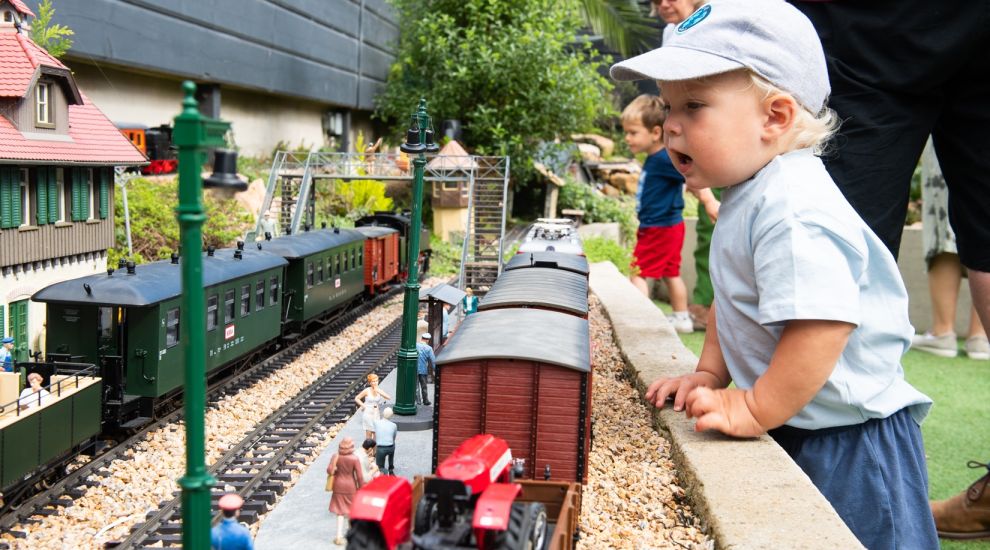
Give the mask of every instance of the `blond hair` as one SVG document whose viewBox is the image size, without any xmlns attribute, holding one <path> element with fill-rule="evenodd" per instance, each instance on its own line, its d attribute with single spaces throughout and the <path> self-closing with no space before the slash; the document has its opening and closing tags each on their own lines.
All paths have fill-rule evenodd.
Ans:
<svg viewBox="0 0 990 550">
<path fill-rule="evenodd" d="M 626 106 L 621 115 L 621 122 L 624 124 L 636 122 L 640 123 L 648 130 L 652 130 L 652 128 L 658 126 L 662 128 L 665 118 L 665 103 L 661 97 L 655 95 L 643 94 L 634 99 L 630 104 Z"/>
<path fill-rule="evenodd" d="M 815 154 L 822 155 L 827 151 L 828 142 L 838 131 L 841 121 L 835 111 L 824 105 L 817 115 L 798 103 L 800 107 L 796 116 L 791 134 L 793 149 L 812 148 Z M 764 99 L 776 94 L 784 94 L 794 97 L 788 92 L 778 87 L 752 71 L 747 71 L 754 86 L 764 94 Z"/>
</svg>

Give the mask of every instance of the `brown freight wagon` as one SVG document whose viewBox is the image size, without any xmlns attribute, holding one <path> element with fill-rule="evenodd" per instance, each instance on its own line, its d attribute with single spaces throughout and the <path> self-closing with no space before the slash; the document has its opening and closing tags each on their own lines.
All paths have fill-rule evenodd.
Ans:
<svg viewBox="0 0 990 550">
<path fill-rule="evenodd" d="M 587 278 L 589 277 L 590 269 L 587 258 L 583 256 L 551 251 L 538 251 L 515 254 L 503 268 L 503 272 L 532 268 L 543 268 L 558 269 L 580 274 Z"/>
<path fill-rule="evenodd" d="M 465 439 L 480 433 L 488 433 L 507 440 L 514 457 L 526 459 L 523 477 L 542 479 L 548 465 L 551 480 L 587 482 L 587 458 L 591 443 L 591 412 L 592 378 L 588 320 L 573 315 L 538 309 L 499 309 L 478 312 L 466 318 L 437 357 L 433 470 L 437 467 L 437 458 L 450 455 Z"/>
<path fill-rule="evenodd" d="M 377 226 L 363 226 L 354 228 L 365 236 L 364 265 L 364 284 L 372 296 L 391 283 L 398 282 L 399 266 L 399 232 L 393 228 Z"/>
<path fill-rule="evenodd" d="M 587 319 L 588 315 L 588 279 L 580 274 L 564 270 L 548 268 L 532 268 L 506 271 L 499 277 L 479 304 L 478 311 L 484 311 L 507 308 L 531 308 L 548 310 L 575 315 Z"/>
</svg>

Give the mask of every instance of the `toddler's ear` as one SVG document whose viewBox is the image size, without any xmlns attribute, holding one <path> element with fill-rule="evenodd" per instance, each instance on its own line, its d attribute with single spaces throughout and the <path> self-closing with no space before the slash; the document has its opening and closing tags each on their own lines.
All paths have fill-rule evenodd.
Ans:
<svg viewBox="0 0 990 550">
<path fill-rule="evenodd" d="M 800 107 L 794 98 L 788 94 L 774 94 L 764 100 L 763 104 L 765 119 L 763 130 L 763 138 L 767 141 L 773 141 L 788 134 L 792 129 Z"/>
</svg>

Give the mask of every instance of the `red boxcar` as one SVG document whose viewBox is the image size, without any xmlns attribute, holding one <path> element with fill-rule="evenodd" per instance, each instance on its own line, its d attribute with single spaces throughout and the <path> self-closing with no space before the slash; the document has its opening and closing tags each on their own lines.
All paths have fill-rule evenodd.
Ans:
<svg viewBox="0 0 990 550">
<path fill-rule="evenodd" d="M 577 316 L 539 309 L 498 309 L 478 312 L 466 318 L 437 358 L 437 371 L 433 460 L 451 454 L 462 441 L 476 434 L 487 433 L 505 439 L 512 449 L 513 457 L 525 459 L 525 477 L 542 479 L 548 465 L 553 480 L 586 482 L 587 456 L 590 449 L 592 377 L 590 358 L 590 338 L 588 321 Z"/>
<path fill-rule="evenodd" d="M 369 294 L 373 295 L 382 290 L 385 286 L 398 281 L 399 267 L 399 232 L 393 228 L 377 226 L 363 226 L 354 228 L 365 236 L 364 265 L 364 281 Z"/>
</svg>

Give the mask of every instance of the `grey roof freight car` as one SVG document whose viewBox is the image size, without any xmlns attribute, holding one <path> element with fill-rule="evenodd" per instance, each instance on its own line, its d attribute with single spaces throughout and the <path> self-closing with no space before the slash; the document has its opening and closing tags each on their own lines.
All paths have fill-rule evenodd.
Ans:
<svg viewBox="0 0 990 550">
<path fill-rule="evenodd" d="M 509 271 L 534 267 L 539 268 L 554 268 L 581 274 L 587 278 L 590 270 L 587 258 L 583 256 L 550 251 L 538 251 L 515 254 L 502 270 Z"/>
<path fill-rule="evenodd" d="M 501 309 L 481 312 L 466 317 L 437 358 L 437 365 L 480 359 L 518 359 L 556 365 L 582 372 L 590 372 L 589 322 L 579 317 L 556 312 L 536 309 Z"/>
<path fill-rule="evenodd" d="M 587 318 L 588 312 L 588 279 L 579 274 L 563 270 L 546 268 L 534 268 L 503 272 L 477 307 L 479 311 L 512 307 L 526 307 L 555 310 Z"/>
<path fill-rule="evenodd" d="M 275 253 L 287 259 L 301 258 L 345 244 L 363 240 L 364 236 L 360 232 L 353 229 L 345 229 L 336 228 L 315 230 L 279 237 L 270 241 L 261 242 L 263 250 Z"/>
<path fill-rule="evenodd" d="M 71 303 L 93 305 L 135 306 L 140 307 L 153 305 L 179 296 L 181 292 L 181 265 L 166 260 L 137 266 L 126 271 L 121 269 L 109 274 L 92 275 L 53 284 L 37 292 L 32 298 L 35 302 L 60 303 Z M 204 288 L 213 286 L 223 282 L 286 265 L 286 259 L 266 251 L 248 250 L 241 251 L 241 259 L 235 259 L 236 249 L 222 249 L 216 251 L 213 256 L 203 253 L 203 278 Z"/>
</svg>

